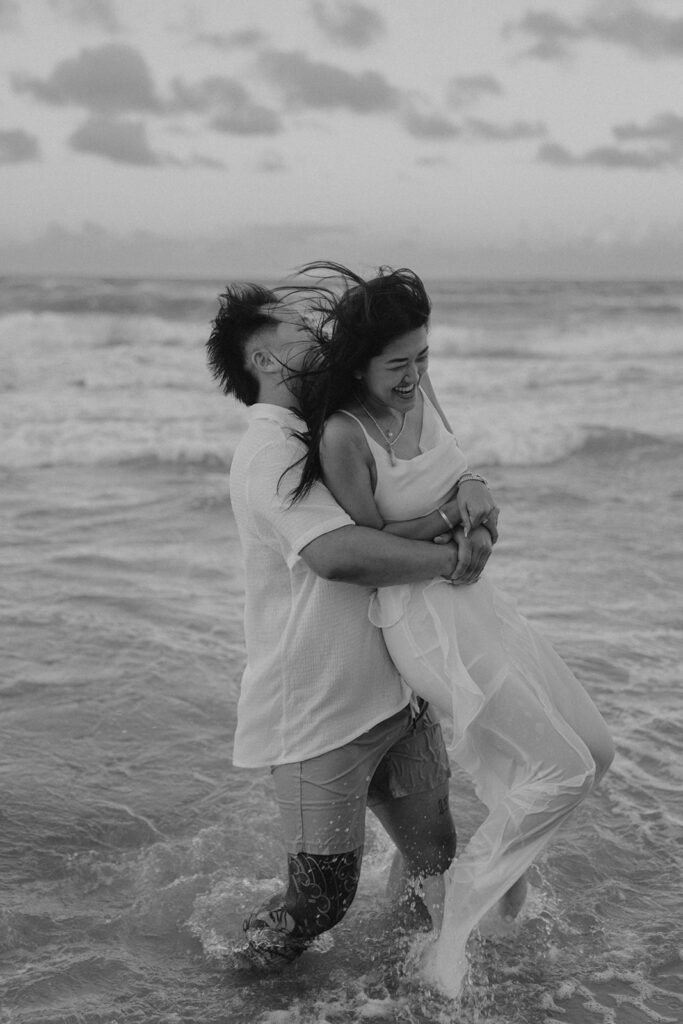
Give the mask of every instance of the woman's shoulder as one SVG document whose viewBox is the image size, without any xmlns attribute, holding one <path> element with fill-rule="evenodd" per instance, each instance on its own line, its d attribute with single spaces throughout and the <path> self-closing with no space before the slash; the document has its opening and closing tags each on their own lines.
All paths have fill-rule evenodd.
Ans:
<svg viewBox="0 0 683 1024">
<path fill-rule="evenodd" d="M 347 450 L 351 448 L 361 451 L 369 451 L 365 434 L 360 422 L 353 413 L 345 410 L 338 410 L 330 415 L 323 428 L 322 443 L 329 451 Z"/>
</svg>

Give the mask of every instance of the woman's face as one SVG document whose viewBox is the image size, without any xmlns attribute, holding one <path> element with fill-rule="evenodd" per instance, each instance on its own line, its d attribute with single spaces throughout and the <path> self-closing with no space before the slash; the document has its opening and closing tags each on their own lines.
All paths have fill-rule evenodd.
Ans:
<svg viewBox="0 0 683 1024">
<path fill-rule="evenodd" d="M 389 343 L 381 354 L 371 359 L 362 374 L 361 383 L 361 396 L 365 403 L 367 399 L 376 406 L 391 408 L 401 413 L 408 411 L 416 405 L 419 382 L 428 366 L 427 328 L 423 326 L 407 333 Z"/>
</svg>

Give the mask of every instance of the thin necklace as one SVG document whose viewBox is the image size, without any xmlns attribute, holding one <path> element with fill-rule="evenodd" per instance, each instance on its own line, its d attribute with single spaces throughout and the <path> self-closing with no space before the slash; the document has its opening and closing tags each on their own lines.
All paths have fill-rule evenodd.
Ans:
<svg viewBox="0 0 683 1024">
<path fill-rule="evenodd" d="M 399 439 L 405 426 L 406 416 L 406 412 L 403 413 L 401 426 L 395 436 L 391 430 L 385 432 L 378 422 L 364 404 L 360 398 L 356 396 L 360 406 L 375 425 L 386 443 L 391 465 L 396 466 L 396 458 L 394 454 L 393 447 Z"/>
</svg>

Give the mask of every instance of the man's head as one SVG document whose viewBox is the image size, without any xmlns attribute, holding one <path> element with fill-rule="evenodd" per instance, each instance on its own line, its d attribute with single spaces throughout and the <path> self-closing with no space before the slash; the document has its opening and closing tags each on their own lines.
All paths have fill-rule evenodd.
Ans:
<svg viewBox="0 0 683 1024">
<path fill-rule="evenodd" d="M 282 404 L 292 404 L 287 389 L 290 372 L 299 368 L 304 354 L 314 341 L 298 312 L 274 291 L 254 284 L 229 285 L 220 297 L 220 309 L 215 319 L 207 345 L 209 367 L 225 394 L 234 394 L 237 400 L 247 405 L 262 401 L 277 401 L 282 391 Z"/>
</svg>

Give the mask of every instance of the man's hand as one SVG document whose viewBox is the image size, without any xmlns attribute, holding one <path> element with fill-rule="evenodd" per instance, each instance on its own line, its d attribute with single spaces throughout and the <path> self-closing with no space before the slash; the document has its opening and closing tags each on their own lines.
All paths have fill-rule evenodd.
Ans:
<svg viewBox="0 0 683 1024">
<path fill-rule="evenodd" d="M 455 572 L 449 577 L 449 582 L 455 585 L 467 585 L 477 581 L 484 569 L 492 550 L 493 544 L 492 536 L 487 528 L 482 525 L 474 529 L 466 536 L 463 528 L 458 528 L 455 532 L 454 539 L 458 549 L 458 559 Z"/>
<path fill-rule="evenodd" d="M 456 500 L 465 534 L 467 537 L 476 529 L 483 526 L 489 531 L 491 540 L 494 545 L 498 538 L 497 524 L 499 511 L 486 485 L 476 480 L 466 480 L 459 486 Z"/>
</svg>

